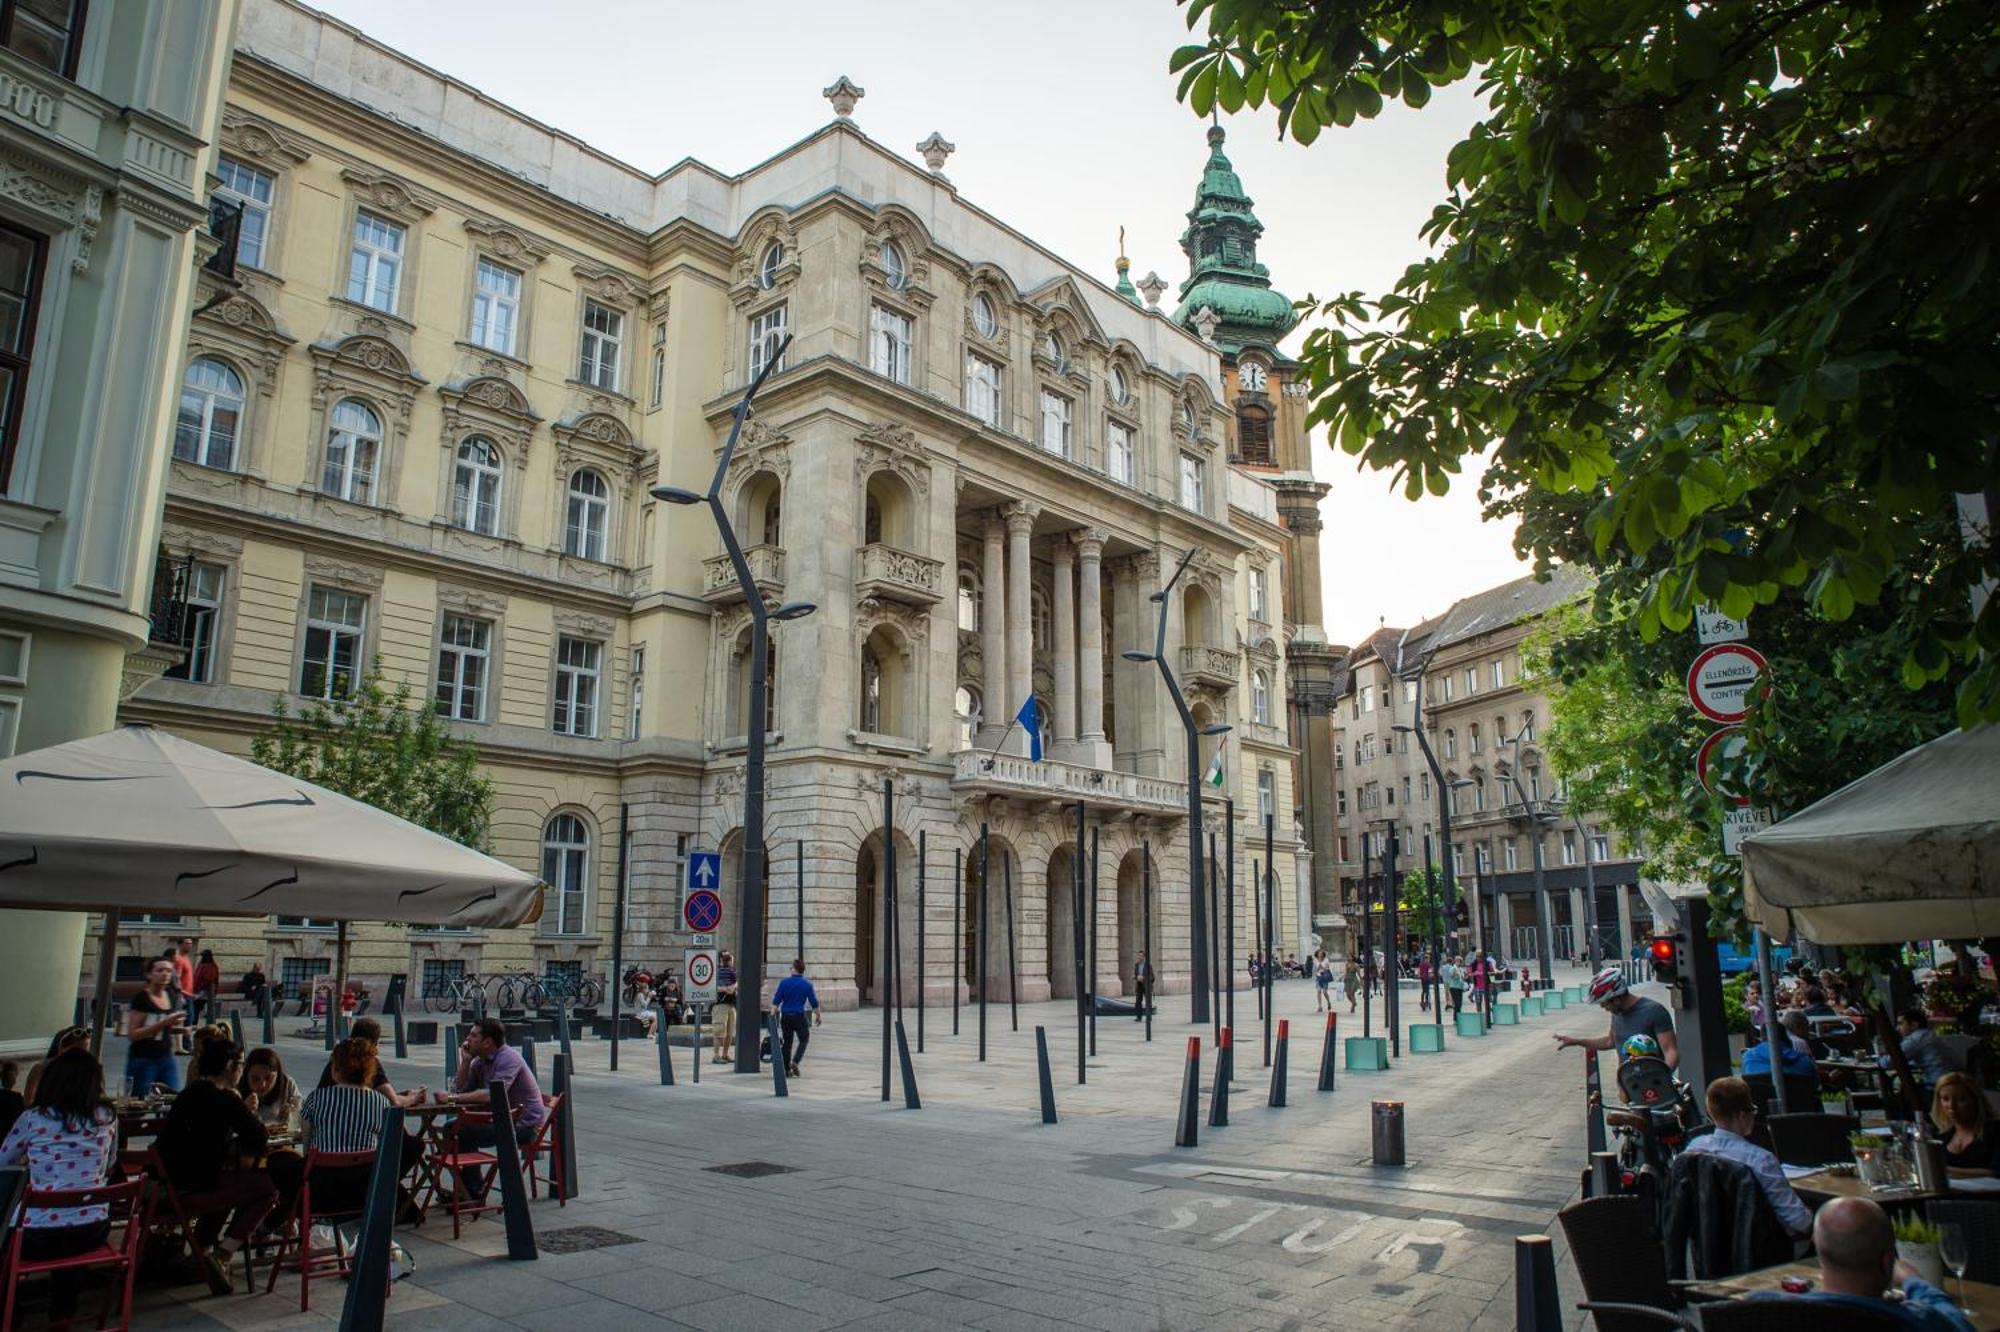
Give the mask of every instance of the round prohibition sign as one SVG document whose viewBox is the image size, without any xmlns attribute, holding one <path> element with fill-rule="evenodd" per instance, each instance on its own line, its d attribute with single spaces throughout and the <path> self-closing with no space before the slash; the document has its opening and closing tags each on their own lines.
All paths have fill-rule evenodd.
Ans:
<svg viewBox="0 0 2000 1332">
<path fill-rule="evenodd" d="M 711 932 L 719 925 L 722 914 L 722 904 L 718 894 L 709 890 L 698 890 L 689 894 L 684 905 L 684 919 L 689 929 L 697 933 Z"/>
<path fill-rule="evenodd" d="M 698 989 L 707 988 L 715 979 L 715 966 L 713 958 L 705 953 L 691 957 L 687 964 L 688 981 L 690 985 Z"/>
</svg>

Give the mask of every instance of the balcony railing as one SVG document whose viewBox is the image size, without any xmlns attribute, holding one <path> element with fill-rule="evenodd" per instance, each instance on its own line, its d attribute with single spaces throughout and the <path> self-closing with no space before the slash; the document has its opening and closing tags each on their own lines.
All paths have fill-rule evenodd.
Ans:
<svg viewBox="0 0 2000 1332">
<path fill-rule="evenodd" d="M 1183 682 L 1223 690 L 1231 689 L 1237 684 L 1239 656 L 1238 652 L 1201 644 L 1183 646 L 1180 650 L 1179 675 Z"/>
<path fill-rule="evenodd" d="M 747 548 L 744 553 L 754 581 L 761 595 L 768 599 L 782 596 L 785 583 L 785 553 L 782 548 L 770 545 L 758 545 Z M 743 596 L 727 554 L 704 560 L 703 599 L 711 604 L 722 605 L 741 601 Z"/>
<path fill-rule="evenodd" d="M 861 596 L 878 598 L 921 606 L 934 605 L 943 595 L 943 562 L 878 543 L 857 548 L 856 592 Z"/>
<path fill-rule="evenodd" d="M 954 756 L 953 788 L 1003 795 L 1042 797 L 1068 805 L 1081 800 L 1087 805 L 1166 815 L 1186 812 L 1189 788 L 1182 782 L 1049 760 L 1035 762 L 1022 756 L 965 749 Z"/>
</svg>

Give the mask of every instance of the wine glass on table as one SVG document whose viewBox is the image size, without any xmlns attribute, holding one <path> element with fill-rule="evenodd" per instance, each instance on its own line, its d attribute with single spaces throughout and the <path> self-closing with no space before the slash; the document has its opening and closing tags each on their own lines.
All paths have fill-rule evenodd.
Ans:
<svg viewBox="0 0 2000 1332">
<path fill-rule="evenodd" d="M 1939 1255 L 1944 1265 L 1953 1275 L 1957 1282 L 1959 1311 L 1970 1316 L 1972 1311 L 1965 1306 L 1963 1284 L 1965 1271 L 1969 1263 L 1969 1241 L 1961 1224 L 1947 1223 L 1940 1226 Z"/>
</svg>

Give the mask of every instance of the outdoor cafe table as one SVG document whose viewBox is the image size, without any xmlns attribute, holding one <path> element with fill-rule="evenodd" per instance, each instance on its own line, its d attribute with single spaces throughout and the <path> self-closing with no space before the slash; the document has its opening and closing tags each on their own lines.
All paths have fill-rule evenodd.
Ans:
<svg viewBox="0 0 2000 1332">
<path fill-rule="evenodd" d="M 1838 1172 L 1828 1169 L 1792 1178 L 1790 1182 L 1794 1190 L 1808 1206 L 1814 1207 L 1837 1198 L 1868 1198 L 1887 1208 L 1925 1202 L 1948 1196 L 1950 1190 L 1925 1191 L 1913 1187 L 1879 1191 L 1872 1188 L 1853 1173 Z"/>
<path fill-rule="evenodd" d="M 1732 1297 L 1764 1291 L 1777 1291 L 1781 1280 L 1788 1276 L 1805 1276 L 1813 1281 L 1815 1290 L 1819 1290 L 1820 1272 L 1816 1261 L 1788 1263 L 1742 1274 L 1719 1281 L 1702 1283 L 1691 1288 L 1696 1294 Z M 1959 1297 L 1959 1283 L 1947 1274 L 1942 1289 L 1963 1307 L 1971 1310 L 1971 1322 L 1982 1332 L 2000 1332 L 2000 1286 L 1968 1280 L 1963 1283 L 1963 1297 Z"/>
</svg>

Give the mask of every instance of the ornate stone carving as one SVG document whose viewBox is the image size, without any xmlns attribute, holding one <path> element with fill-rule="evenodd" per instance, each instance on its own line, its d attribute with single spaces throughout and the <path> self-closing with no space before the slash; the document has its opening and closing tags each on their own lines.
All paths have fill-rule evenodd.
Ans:
<svg viewBox="0 0 2000 1332">
<path fill-rule="evenodd" d="M 527 267 L 536 266 L 551 253 L 551 244 L 499 220 L 474 216 L 465 219 L 463 227 L 472 237 L 475 250 L 507 263 Z"/>
<path fill-rule="evenodd" d="M 163 524 L 160 540 L 163 547 L 169 551 L 211 555 L 227 558 L 241 557 L 244 542 L 241 537 L 173 523 Z"/>
<path fill-rule="evenodd" d="M 470 614 L 497 617 L 505 611 L 508 599 L 502 594 L 456 585 L 439 583 L 436 590 L 436 597 L 441 606 Z"/>
<path fill-rule="evenodd" d="M 396 176 L 383 172 L 357 167 L 342 169 L 341 176 L 364 206 L 406 222 L 419 221 L 435 210 L 437 201 L 434 197 Z"/>
<path fill-rule="evenodd" d="M 276 125 L 235 107 L 224 109 L 220 137 L 223 146 L 234 156 L 246 158 L 279 171 L 304 163 L 312 156 L 297 140 Z"/>
<path fill-rule="evenodd" d="M 1090 527 L 1074 530 L 1069 535 L 1069 539 L 1080 557 L 1087 558 L 1097 557 L 1101 558 L 1104 546 L 1108 542 L 1110 534 L 1106 529 Z"/>
<path fill-rule="evenodd" d="M 1158 311 L 1161 297 L 1169 287 L 1169 283 L 1158 275 L 1156 271 L 1149 271 L 1145 277 L 1138 281 L 1136 285 L 1143 297 L 1149 310 Z"/>
<path fill-rule="evenodd" d="M 609 639 L 613 631 L 613 621 L 609 618 L 569 609 L 557 609 L 553 615 L 553 622 L 558 630 L 577 636 L 601 639 Z"/>
<path fill-rule="evenodd" d="M 943 562 L 879 543 L 863 546 L 857 552 L 856 589 L 862 597 L 904 602 L 922 606 L 935 605 L 943 596 Z"/>
<path fill-rule="evenodd" d="M 865 95 L 865 89 L 855 83 L 845 75 L 840 75 L 835 82 L 822 90 L 822 96 L 829 100 L 838 119 L 849 120 L 856 105 Z"/>
<path fill-rule="evenodd" d="M 931 135 L 915 146 L 916 151 L 921 154 L 929 171 L 935 176 L 944 178 L 943 168 L 948 157 L 956 151 L 955 145 L 945 140 L 939 132 L 933 131 Z"/>
<path fill-rule="evenodd" d="M 72 258 L 72 271 L 80 275 L 87 271 L 95 236 L 102 217 L 103 193 L 100 187 L 74 178 L 51 166 L 10 151 L 0 155 L 0 196 L 54 221 L 57 225 L 76 228 L 79 240 Z"/>
<path fill-rule="evenodd" d="M 1010 537 L 1018 535 L 1031 535 L 1034 524 L 1041 511 L 1040 507 L 1024 501 L 1017 501 L 1007 504 L 1003 511 L 1005 526 Z"/>
<path fill-rule="evenodd" d="M 384 570 L 380 567 L 366 566 L 316 553 L 308 553 L 304 560 L 305 573 L 312 581 L 333 583 L 347 588 L 379 590 L 384 580 Z"/>
<path fill-rule="evenodd" d="M 602 303 L 624 307 L 636 306 L 645 294 L 644 283 L 604 266 L 585 262 L 573 266 L 572 271 L 585 294 Z"/>
</svg>

